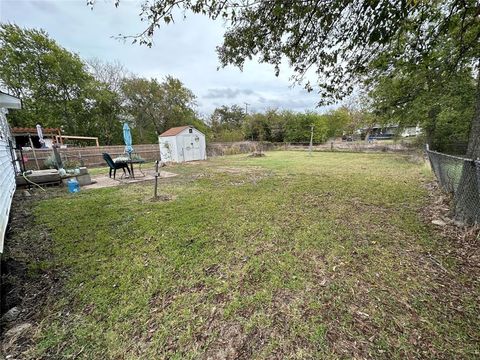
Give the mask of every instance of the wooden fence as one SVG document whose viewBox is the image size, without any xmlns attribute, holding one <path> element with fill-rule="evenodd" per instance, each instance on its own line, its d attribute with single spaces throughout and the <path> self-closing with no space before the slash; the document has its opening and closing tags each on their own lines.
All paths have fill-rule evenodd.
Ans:
<svg viewBox="0 0 480 360">
<path fill-rule="evenodd" d="M 63 149 L 58 149 L 63 161 L 68 163 L 72 166 L 83 166 L 92 167 L 106 165 L 101 154 L 108 153 L 113 158 L 124 154 L 125 146 L 121 145 L 103 146 L 97 147 L 93 146 L 83 147 L 71 147 Z M 258 150 L 261 146 L 263 150 L 272 150 L 275 146 L 270 143 L 259 144 L 258 142 L 243 141 L 245 142 L 221 143 L 207 143 L 207 156 L 210 157 L 247 153 Z M 25 165 L 25 169 L 31 169 L 46 168 L 45 160 L 54 155 L 52 149 L 35 149 L 35 153 L 30 150 L 22 152 Z M 133 145 L 135 153 L 139 155 L 147 161 L 152 161 L 159 160 L 160 155 L 158 144 L 145 144 L 137 145 Z M 17 150 L 18 158 L 20 159 L 20 151 Z"/>
<path fill-rule="evenodd" d="M 90 167 L 100 166 L 106 164 L 101 154 L 108 153 L 113 158 L 124 154 L 125 149 L 125 145 L 117 145 L 113 146 L 102 146 L 98 147 L 94 146 L 84 147 L 71 147 L 63 149 L 62 148 L 58 149 L 60 155 L 63 161 L 80 166 L 80 165 Z M 35 152 L 30 150 L 26 151 L 22 151 L 22 153 L 26 169 L 46 168 L 45 161 L 54 154 L 53 153 L 52 149 L 35 149 Z M 159 159 L 159 148 L 158 144 L 146 144 L 142 145 L 134 145 L 135 152 L 147 161 L 153 161 Z M 20 159 L 20 151 L 17 150 L 18 159 Z"/>
<path fill-rule="evenodd" d="M 300 150 L 307 151 L 310 145 L 301 143 L 293 144 L 246 141 L 242 142 L 221 143 L 219 142 L 207 143 L 207 156 L 210 157 L 248 153 L 260 150 L 264 151 L 275 150 Z M 106 165 L 101 154 L 108 153 L 114 158 L 124 154 L 125 145 L 116 145 L 114 146 L 106 146 L 72 147 L 64 149 L 58 149 L 63 161 L 70 162 L 70 166 L 83 166 L 92 167 Z M 313 151 L 336 151 L 359 152 L 402 152 L 411 151 L 412 147 L 407 144 L 402 142 L 394 143 L 377 142 L 372 144 L 367 144 L 363 142 L 349 142 L 336 141 L 323 144 L 314 144 Z M 34 155 L 33 151 L 22 151 L 26 169 L 46 168 L 45 161 L 49 157 L 53 155 L 52 149 L 36 149 Z M 139 155 L 147 161 L 152 161 L 159 160 L 160 155 L 158 144 L 143 144 L 134 146 L 135 153 Z M 20 152 L 17 151 L 18 158 L 20 159 Z"/>
</svg>

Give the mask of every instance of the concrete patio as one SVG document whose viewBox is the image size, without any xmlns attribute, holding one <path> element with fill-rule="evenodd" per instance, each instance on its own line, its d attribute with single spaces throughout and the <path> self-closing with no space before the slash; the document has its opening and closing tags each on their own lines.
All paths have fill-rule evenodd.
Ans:
<svg viewBox="0 0 480 360">
<path fill-rule="evenodd" d="M 82 186 L 82 189 L 93 189 L 111 187 L 127 184 L 133 183 L 137 183 L 156 179 L 155 178 L 155 171 L 148 169 L 149 170 L 137 171 L 135 173 L 136 177 L 132 178 L 128 176 L 119 176 L 115 179 L 109 178 L 108 173 L 95 175 L 90 175 L 93 183 L 89 185 Z M 177 176 L 177 174 L 165 171 L 160 171 L 160 178 L 167 178 Z"/>
</svg>

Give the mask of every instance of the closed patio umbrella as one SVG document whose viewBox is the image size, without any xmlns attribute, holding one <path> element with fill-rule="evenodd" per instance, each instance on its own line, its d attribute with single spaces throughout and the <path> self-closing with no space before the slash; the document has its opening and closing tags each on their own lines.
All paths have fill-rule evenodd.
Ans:
<svg viewBox="0 0 480 360">
<path fill-rule="evenodd" d="M 45 147 L 45 141 L 44 141 L 42 128 L 40 124 L 37 124 L 36 126 L 37 134 L 39 138 L 39 142 L 40 142 L 42 148 Z"/>
<path fill-rule="evenodd" d="M 123 128 L 123 133 L 125 145 L 125 152 L 129 154 L 130 157 L 133 151 L 132 142 L 132 138 L 130 129 L 127 123 L 124 123 Z"/>
</svg>

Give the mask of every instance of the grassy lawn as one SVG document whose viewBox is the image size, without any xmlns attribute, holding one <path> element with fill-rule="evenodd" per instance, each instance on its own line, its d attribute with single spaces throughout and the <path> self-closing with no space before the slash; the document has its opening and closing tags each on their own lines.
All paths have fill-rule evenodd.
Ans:
<svg viewBox="0 0 480 360">
<path fill-rule="evenodd" d="M 54 259 L 41 267 L 62 271 L 65 284 L 61 293 L 52 303 L 36 334 L 32 357 L 58 358 L 171 359 L 251 359 L 422 358 L 476 358 L 479 354 L 479 300 L 467 292 L 449 296 L 444 289 L 452 282 L 461 285 L 469 279 L 456 275 L 459 264 L 448 255 L 450 244 L 434 234 L 429 224 L 423 223 L 420 213 L 427 200 L 427 191 L 422 184 L 432 178 L 425 166 L 411 162 L 407 158 L 385 154 L 315 153 L 311 157 L 303 152 L 270 152 L 263 158 L 248 158 L 244 155 L 216 158 L 202 163 L 171 166 L 166 170 L 178 173 L 178 177 L 162 180 L 160 193 L 171 196 L 170 201 L 152 201 L 152 183 L 86 191 L 40 201 L 35 210 L 36 222 L 48 225 L 54 241 Z"/>
</svg>

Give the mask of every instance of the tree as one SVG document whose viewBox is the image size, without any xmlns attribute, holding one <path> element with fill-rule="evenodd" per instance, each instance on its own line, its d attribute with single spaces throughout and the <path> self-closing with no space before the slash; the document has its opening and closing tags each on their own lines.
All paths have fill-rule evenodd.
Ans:
<svg viewBox="0 0 480 360">
<path fill-rule="evenodd" d="M 311 132 L 311 128 L 313 125 L 313 143 L 324 143 L 328 138 L 331 133 L 329 126 L 329 117 L 326 115 L 322 115 L 312 112 L 304 112 L 306 113 L 289 114 L 290 119 L 286 122 L 285 137 L 285 142 L 304 143 L 308 143 L 310 140 Z"/>
<path fill-rule="evenodd" d="M 291 112 L 287 111 L 283 111 L 279 113 L 275 110 L 268 110 L 266 114 L 269 123 L 270 131 L 270 137 L 269 141 L 274 142 L 285 142 L 285 136 L 286 126 L 289 118 L 291 118 Z"/>
<path fill-rule="evenodd" d="M 123 144 L 123 111 L 121 97 L 117 92 L 112 91 L 108 85 L 97 81 L 92 84 L 90 99 L 91 97 L 91 107 L 89 111 L 88 122 L 92 124 L 91 128 L 89 130 L 89 134 L 95 134 L 99 137 L 99 141 L 103 144 L 108 145 L 119 144 Z"/>
<path fill-rule="evenodd" d="M 375 114 L 385 123 L 395 123 L 402 127 L 420 125 L 426 133 L 426 140 L 432 149 L 440 151 L 458 153 L 462 155 L 466 154 L 466 147 L 470 126 L 470 120 L 473 116 L 475 97 L 475 80 L 472 76 L 469 68 L 461 69 L 455 73 L 447 76 L 436 68 L 428 68 L 420 67 L 407 71 L 403 69 L 398 69 L 390 76 L 380 78 L 369 94 L 373 101 L 372 107 Z M 435 83 L 429 80 L 435 78 Z"/>
<path fill-rule="evenodd" d="M 219 141 L 239 141 L 243 139 L 242 125 L 246 116 L 243 108 L 237 105 L 232 105 L 231 107 L 223 106 L 215 109 L 210 118 L 210 126 L 214 135 L 214 140 Z"/>
<path fill-rule="evenodd" d="M 109 90 L 118 94 L 120 94 L 122 90 L 122 85 L 125 79 L 130 75 L 128 70 L 118 61 L 109 62 L 105 62 L 97 58 L 92 58 L 87 61 L 89 71 L 96 80 L 106 85 Z"/>
<path fill-rule="evenodd" d="M 103 144 L 121 143 L 122 139 L 121 125 L 118 117 L 121 112 L 121 102 L 117 90 L 99 79 L 97 80 L 90 74 L 86 65 L 77 55 L 71 53 L 49 38 L 47 33 L 41 30 L 29 29 L 23 29 L 15 25 L 3 24 L 0 28 L 0 84 L 8 91 L 21 98 L 23 105 L 21 110 L 12 111 L 10 118 L 13 125 L 33 127 L 38 123 L 45 127 L 60 127 L 64 133 L 72 135 L 90 135 L 95 134 Z"/>
<path fill-rule="evenodd" d="M 167 76 L 161 83 L 154 79 L 148 79 L 132 77 L 125 80 L 122 86 L 125 110 L 131 117 L 134 129 L 141 142 L 147 142 L 156 141 L 156 136 L 171 127 L 190 124 L 197 118 L 194 110 L 195 102 L 195 96 L 192 91 L 185 87 L 180 80 Z"/>
<path fill-rule="evenodd" d="M 93 99 L 94 97 L 95 106 L 92 110 L 92 116 L 97 124 L 96 133 L 100 135 L 100 140 L 107 145 L 123 143 L 122 129 L 123 123 L 126 120 L 122 102 L 122 85 L 125 79 L 129 74 L 126 68 L 118 61 L 110 62 L 104 62 L 97 58 L 93 58 L 87 61 L 88 69 L 90 73 L 96 80 L 92 94 Z"/>
<path fill-rule="evenodd" d="M 349 134 L 353 134 L 355 130 L 359 129 L 361 126 L 361 124 L 355 124 L 353 127 L 354 120 L 352 115 L 352 111 L 344 106 L 329 112 L 325 115 L 327 120 L 328 126 L 328 132 L 327 137 L 332 138 L 342 136 L 344 132 L 348 132 Z"/>
<path fill-rule="evenodd" d="M 271 137 L 271 131 L 269 121 L 268 123 L 269 118 L 267 114 L 257 113 L 252 113 L 247 116 L 244 123 L 244 127 L 245 139 L 254 141 L 258 141 L 262 142 L 265 141 L 269 141 Z M 270 115 L 270 120 L 272 117 L 270 113 Z"/>
<path fill-rule="evenodd" d="M 0 28 L 0 85 L 22 99 L 23 108 L 12 113 L 10 118 L 13 125 L 22 126 L 34 126 L 38 123 L 51 127 L 61 127 L 79 134 L 83 132 L 81 119 L 85 115 L 87 100 L 87 95 L 92 78 L 86 70 L 84 64 L 78 56 L 69 52 L 61 47 L 42 30 L 28 29 L 22 29 L 16 25 L 2 24 Z"/>
<path fill-rule="evenodd" d="M 338 1 L 315 0 L 297 1 L 256 1 L 242 0 L 236 1 L 196 0 L 153 0 L 143 7 L 142 17 L 150 22 L 143 33 L 134 36 L 134 40 L 151 46 L 153 34 L 162 22 L 168 24 L 174 20 L 174 13 L 179 6 L 183 10 L 206 15 L 213 19 L 220 18 L 228 20 L 229 26 L 222 45 L 217 48 L 222 66 L 230 64 L 242 67 L 246 59 L 256 57 L 262 62 L 273 64 L 278 74 L 282 60 L 287 59 L 295 72 L 294 81 L 303 82 L 307 75 L 313 72 L 319 76 L 316 84 L 320 97 L 320 103 L 334 102 L 348 95 L 359 81 L 372 75 L 370 65 L 382 53 L 386 59 L 385 66 L 376 68 L 377 73 L 387 73 L 399 63 L 404 62 L 419 66 L 434 53 L 437 46 L 449 39 L 449 53 L 440 60 L 447 64 L 448 71 L 453 71 L 461 63 L 477 61 L 475 70 L 479 73 L 480 43 L 479 0 L 418 1 L 412 0 L 360 0 Z M 480 78 L 478 76 L 476 109 L 471 128 L 468 155 L 480 157 Z M 311 91 L 315 86 L 306 80 L 305 87 Z"/>
<path fill-rule="evenodd" d="M 233 105 L 230 107 L 224 105 L 224 106 L 215 109 L 211 116 L 211 120 L 212 127 L 214 126 L 231 129 L 237 129 L 241 127 L 243 122 L 245 118 L 245 113 L 242 107 L 237 105 Z"/>
</svg>

